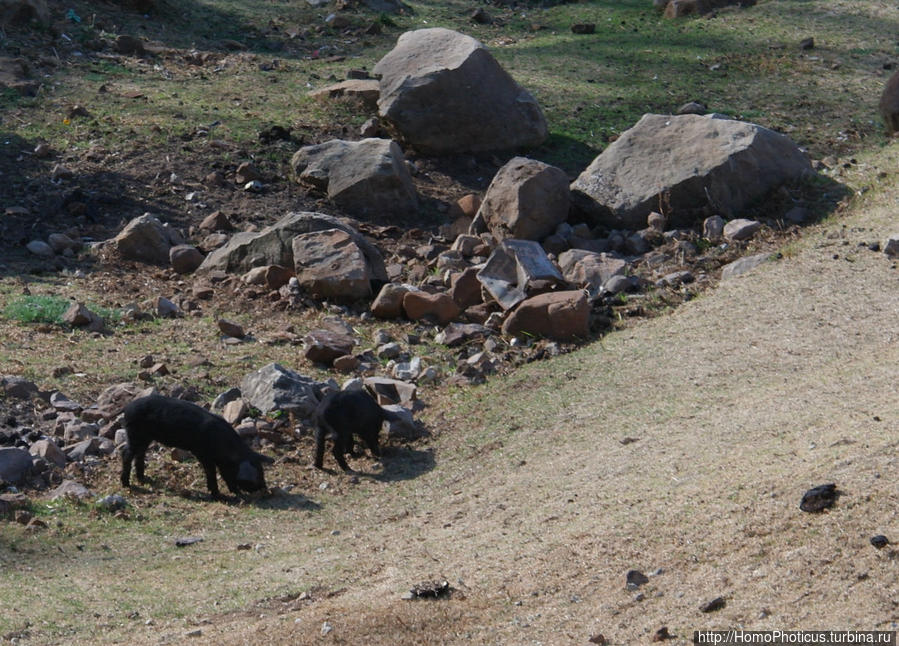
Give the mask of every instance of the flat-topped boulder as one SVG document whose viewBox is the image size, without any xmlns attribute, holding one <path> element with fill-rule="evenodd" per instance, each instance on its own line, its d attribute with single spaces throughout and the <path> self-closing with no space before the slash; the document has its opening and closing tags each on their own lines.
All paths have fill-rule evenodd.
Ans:
<svg viewBox="0 0 899 646">
<path fill-rule="evenodd" d="M 663 205 L 673 226 L 689 226 L 710 212 L 733 217 L 743 208 L 784 184 L 797 181 L 813 173 L 808 156 L 788 137 L 754 124 L 723 118 L 718 115 L 667 115 L 645 114 L 635 126 L 625 132 L 593 161 L 587 169 L 571 184 L 572 200 L 587 217 L 610 228 L 644 229 L 648 215 Z"/>
<path fill-rule="evenodd" d="M 380 97 L 378 102 L 380 115 L 393 123 L 408 143 L 419 151 L 434 154 L 516 149 L 540 145 L 547 137 L 547 124 L 541 108 L 532 94 L 518 85 L 479 41 L 460 33 L 441 27 L 406 32 L 399 37 L 396 47 L 377 63 L 373 70 L 374 75 L 380 76 Z"/>
</svg>

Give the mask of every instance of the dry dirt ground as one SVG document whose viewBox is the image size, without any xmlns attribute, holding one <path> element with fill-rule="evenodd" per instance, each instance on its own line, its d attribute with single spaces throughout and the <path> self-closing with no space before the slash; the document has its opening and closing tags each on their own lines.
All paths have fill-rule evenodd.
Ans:
<svg viewBox="0 0 899 646">
<path fill-rule="evenodd" d="M 307 473 L 316 494 L 236 507 L 214 503 L 163 503 L 178 520 L 172 527 L 133 529 L 137 543 L 124 554 L 114 535 L 105 555 L 86 532 L 85 555 L 57 556 L 73 593 L 85 595 L 84 611 L 116 607 L 116 590 L 147 603 L 129 615 L 99 612 L 95 632 L 52 639 L 52 643 L 350 644 L 564 644 L 645 643 L 664 625 L 675 643 L 688 643 L 699 629 L 896 629 L 899 622 L 898 558 L 893 545 L 877 550 L 869 541 L 877 533 L 899 541 L 899 489 L 895 478 L 899 408 L 895 393 L 899 352 L 899 271 L 891 259 L 864 246 L 890 235 L 898 188 L 893 171 L 840 215 L 814 227 L 786 256 L 682 306 L 670 315 L 644 321 L 571 354 L 530 366 L 478 389 L 434 395 L 426 419 L 436 435 L 405 473 L 388 467 L 405 455 L 397 448 L 384 460 L 393 478 Z M 799 500 L 808 487 L 835 482 L 842 494 L 833 508 L 819 515 L 799 511 Z M 445 578 L 454 590 L 449 599 L 408 601 L 401 597 L 416 583 Z M 185 548 L 161 547 L 179 532 L 202 534 L 204 542 Z M 624 577 L 631 568 L 650 576 L 640 590 L 627 590 Z M 881 168 L 896 168 L 896 144 L 881 153 Z M 258 600 L 236 608 L 229 602 L 238 588 Z M 22 570 L 23 587 L 50 585 L 37 574 Z M 699 606 L 721 596 L 725 607 L 705 614 Z M 148 494 L 133 500 L 158 515 Z"/>
<path fill-rule="evenodd" d="M 395 486 L 388 511 L 374 493 L 334 512 L 335 536 L 308 535 L 303 515 L 281 527 L 273 542 L 291 546 L 306 578 L 331 591 L 307 601 L 272 604 L 216 618 L 203 629 L 202 641 L 223 644 L 583 644 L 600 633 L 611 643 L 646 643 L 662 625 L 683 644 L 699 629 L 896 629 L 899 619 L 898 559 L 892 545 L 878 551 L 868 540 L 874 535 L 899 536 L 899 487 L 896 482 L 899 411 L 895 388 L 899 355 L 899 272 L 891 260 L 860 245 L 889 235 L 899 190 L 892 172 L 870 199 L 860 201 L 845 217 L 817 226 L 799 251 L 679 308 L 673 315 L 644 322 L 570 355 L 524 369 L 509 380 L 486 387 L 444 423 L 458 432 L 437 441 L 438 468 Z M 844 493 L 830 512 L 802 513 L 797 503 L 807 488 L 832 481 Z M 400 596 L 418 580 L 445 577 L 458 592 L 449 600 L 405 602 Z M 631 568 L 654 574 L 638 592 L 625 589 L 625 575 Z M 725 608 L 704 614 L 699 605 L 721 595 Z M 895 144 L 885 164 L 895 166 Z M 333 629 L 323 637 L 324 621 Z"/>
<path fill-rule="evenodd" d="M 897 464 L 899 404 L 896 399 L 899 275 L 894 262 L 864 246 L 893 234 L 898 152 L 895 142 L 874 160 L 885 172 L 873 189 L 835 217 L 809 228 L 781 259 L 720 287 L 662 317 L 639 321 L 574 353 L 530 366 L 478 388 L 427 392 L 421 419 L 434 436 L 420 445 L 390 447 L 382 469 L 365 460 L 354 462 L 367 476 L 307 472 L 308 453 L 271 469 L 269 481 L 283 493 L 247 504 L 227 505 L 165 492 L 166 471 L 195 494 L 203 489 L 196 464 L 162 466 L 157 455 L 147 465 L 154 487 L 129 494 L 130 520 L 121 522 L 77 509 L 43 535 L 28 536 L 15 524 L 3 528 L 4 561 L 23 601 L 2 610 L 17 630 L 0 637 L 0 643 L 49 644 L 570 644 L 647 642 L 664 625 L 677 643 L 687 643 L 697 629 L 896 629 L 899 623 L 898 556 L 892 545 L 876 550 L 868 539 L 880 533 L 899 543 Z M 42 181 L 48 162 L 0 157 L 30 180 L 29 207 L 48 215 L 35 231 L 13 217 L 4 220 L 4 238 L 12 245 L 28 236 L 47 233 L 71 216 L 84 218 L 83 232 L 102 236 L 119 224 L 109 200 L 122 199 L 129 208 L 172 214 L 180 198 L 165 179 L 173 172 L 197 180 L 214 167 L 201 149 L 190 167 L 162 163 L 162 157 L 123 159 L 117 176 L 96 175 L 92 193 L 65 193 Z M 834 481 L 843 493 L 831 511 L 805 514 L 797 506 L 806 488 Z M 105 277 L 107 290 L 146 294 L 171 282 L 163 275 L 141 275 L 129 284 L 127 267 Z M 269 168 L 272 186 L 266 197 L 279 206 L 319 208 Z M 253 223 L 254 198 L 230 188 L 213 193 L 217 204 Z M 409 601 L 402 598 L 416 583 L 445 579 L 454 590 L 448 599 Z M 463 176 L 461 168 L 431 168 L 430 200 L 449 199 L 442 178 Z M 498 164 L 476 159 L 466 187 L 479 190 Z M 103 493 L 117 491 L 115 462 L 89 482 Z M 628 591 L 624 576 L 633 568 L 650 575 L 647 585 Z M 221 362 L 258 368 L 258 357 L 242 363 L 239 348 Z M 59 343 L 37 333 L 28 342 L 55 352 Z M 727 600 L 723 609 L 703 614 L 699 606 L 719 596 Z M 176 549 L 174 537 L 200 535 L 204 542 Z M 87 391 L 106 386 L 109 375 L 95 373 Z M 179 336 L 159 332 L 159 351 Z M 137 359 L 122 336 L 122 356 Z"/>
</svg>

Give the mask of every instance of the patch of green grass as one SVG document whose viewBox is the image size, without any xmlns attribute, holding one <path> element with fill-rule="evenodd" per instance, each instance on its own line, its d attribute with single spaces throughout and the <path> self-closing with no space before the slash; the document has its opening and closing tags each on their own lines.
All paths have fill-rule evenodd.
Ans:
<svg viewBox="0 0 899 646">
<path fill-rule="evenodd" d="M 70 305 L 70 301 L 62 297 L 42 295 L 25 295 L 16 298 L 9 302 L 3 310 L 3 316 L 8 319 L 17 321 L 21 323 L 41 323 L 62 324 L 62 316 Z"/>
</svg>

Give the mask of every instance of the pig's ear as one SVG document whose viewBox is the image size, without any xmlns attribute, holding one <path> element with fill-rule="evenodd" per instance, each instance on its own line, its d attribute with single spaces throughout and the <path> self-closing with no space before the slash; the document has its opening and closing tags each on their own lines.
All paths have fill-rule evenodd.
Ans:
<svg viewBox="0 0 899 646">
<path fill-rule="evenodd" d="M 261 461 L 268 464 L 273 464 L 275 461 L 275 459 L 271 457 L 261 454 L 257 452 L 253 452 L 256 457 Z"/>
</svg>

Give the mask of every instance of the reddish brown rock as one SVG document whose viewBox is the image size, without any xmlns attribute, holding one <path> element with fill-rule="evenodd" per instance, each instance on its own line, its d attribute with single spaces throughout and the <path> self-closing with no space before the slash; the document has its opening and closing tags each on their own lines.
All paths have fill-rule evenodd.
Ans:
<svg viewBox="0 0 899 646">
<path fill-rule="evenodd" d="M 233 229 L 233 227 L 228 217 L 221 211 L 215 211 L 204 219 L 199 226 L 202 229 L 206 231 L 229 231 Z"/>
<path fill-rule="evenodd" d="M 477 277 L 478 269 L 474 267 L 471 267 L 453 276 L 449 294 L 456 304 L 463 310 L 482 302 L 481 284 Z"/>
<path fill-rule="evenodd" d="M 408 318 L 412 320 L 419 320 L 426 317 L 432 317 L 439 325 L 445 325 L 460 315 L 461 310 L 452 297 L 445 293 L 439 293 L 433 294 L 421 291 L 407 292 L 403 298 L 403 308 Z"/>
<path fill-rule="evenodd" d="M 581 289 L 572 291 L 550 292 L 538 295 L 525 300 L 513 311 L 503 324 L 502 331 L 504 335 L 513 336 L 522 332 L 559 340 L 568 340 L 579 337 L 586 337 L 589 331 L 588 324 L 590 307 L 585 294 Z"/>
<path fill-rule="evenodd" d="M 378 318 L 389 319 L 399 318 L 404 314 L 403 305 L 404 296 L 409 292 L 418 290 L 413 286 L 404 284 L 388 283 L 383 286 L 371 306 L 371 313 Z"/>
<path fill-rule="evenodd" d="M 305 351 L 304 356 L 311 361 L 330 365 L 338 358 L 350 354 L 355 344 L 355 340 L 350 336 L 329 330 L 319 329 L 310 332 L 304 337 Z"/>
<path fill-rule="evenodd" d="M 191 245 L 176 245 L 171 248 L 169 252 L 169 257 L 172 268 L 179 274 L 185 274 L 193 272 L 202 264 L 204 257 L 200 251 Z"/>
<path fill-rule="evenodd" d="M 271 265 L 266 268 L 265 277 L 265 285 L 272 290 L 276 290 L 287 284 L 294 275 L 294 272 L 289 268 L 278 265 Z"/>
<path fill-rule="evenodd" d="M 241 338 L 245 338 L 245 331 L 239 324 L 223 319 L 218 319 L 217 325 L 222 334 L 228 337 Z"/>
</svg>

